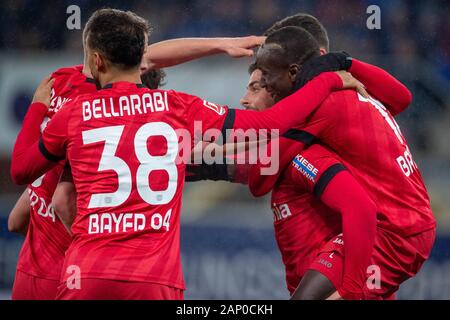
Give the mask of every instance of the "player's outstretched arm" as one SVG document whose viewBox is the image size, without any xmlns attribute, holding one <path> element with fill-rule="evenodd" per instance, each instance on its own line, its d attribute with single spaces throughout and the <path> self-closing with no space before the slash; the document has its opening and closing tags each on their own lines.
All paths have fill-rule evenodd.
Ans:
<svg viewBox="0 0 450 320">
<path fill-rule="evenodd" d="M 279 134 L 283 134 L 289 129 L 304 123 L 309 115 L 316 110 L 332 91 L 343 89 L 355 89 L 364 96 L 369 97 L 363 85 L 347 72 L 342 71 L 336 72 L 326 72 L 319 75 L 297 91 L 291 95 L 278 102 L 272 107 L 263 111 L 243 110 L 234 110 L 234 113 L 229 113 L 227 117 L 234 115 L 234 120 L 227 119 L 225 123 L 232 124 L 232 129 L 241 129 L 246 130 L 250 129 L 259 130 L 279 130 Z"/>
<path fill-rule="evenodd" d="M 13 181 L 17 184 L 29 184 L 51 168 L 55 166 L 57 162 L 53 162 L 46 159 L 39 149 L 39 139 L 41 135 L 40 128 L 42 122 L 47 112 L 50 101 L 51 88 L 54 82 L 49 76 L 41 82 L 36 91 L 31 104 L 24 119 L 21 131 L 19 133 L 13 151 L 11 165 L 11 176 Z"/>
<path fill-rule="evenodd" d="M 349 70 L 355 77 L 365 85 L 367 89 L 374 97 L 382 102 L 390 112 L 394 116 L 404 111 L 409 106 L 412 101 L 412 95 L 408 88 L 386 71 L 378 67 L 358 60 L 353 58 L 352 60 L 352 64 Z"/>
<path fill-rule="evenodd" d="M 152 69 L 159 69 L 176 65 L 211 55 L 222 53 L 227 54 L 232 57 L 248 57 L 253 55 L 253 48 L 260 45 L 264 42 L 265 37 L 255 36 L 246 36 L 248 37 L 225 38 L 184 38 L 162 41 L 148 46 L 143 58 L 142 66 L 145 70 Z"/>
<path fill-rule="evenodd" d="M 11 211 L 8 218 L 8 230 L 11 232 L 18 233 L 26 235 L 28 228 L 30 217 L 30 201 L 28 193 L 28 188 L 22 194 Z"/>
<path fill-rule="evenodd" d="M 186 165 L 186 173 L 185 182 L 193 182 L 205 180 L 220 181 L 227 181 L 235 183 L 248 184 L 248 173 L 250 166 L 244 161 L 248 161 L 245 157 L 248 151 L 253 150 L 258 147 L 259 141 L 252 141 L 233 143 L 229 143 L 222 145 L 217 144 L 213 142 L 208 142 L 202 141 L 195 146 L 191 154 L 191 163 Z M 220 163 L 205 161 L 205 156 L 211 154 L 211 152 L 223 155 Z M 237 157 L 244 157 L 242 162 L 238 161 Z M 209 148 L 212 147 L 208 152 L 205 148 Z M 231 161 L 226 160 L 231 158 Z"/>
<path fill-rule="evenodd" d="M 363 298 L 363 287 L 366 282 L 367 267 L 369 266 L 376 235 L 376 218 L 377 208 L 364 189 L 354 178 L 348 171 L 344 170 L 335 175 L 325 188 L 320 199 L 324 204 L 338 212 L 342 215 L 342 221 L 345 258 L 342 285 L 338 290 L 339 295 L 346 299 L 359 299 Z"/>
</svg>

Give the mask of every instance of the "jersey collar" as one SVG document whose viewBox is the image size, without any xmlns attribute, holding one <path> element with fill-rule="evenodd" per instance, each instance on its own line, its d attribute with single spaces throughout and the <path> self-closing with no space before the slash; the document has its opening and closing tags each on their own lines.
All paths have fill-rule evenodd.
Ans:
<svg viewBox="0 0 450 320">
<path fill-rule="evenodd" d="M 119 89 L 136 88 L 146 88 L 146 86 L 144 84 L 140 83 L 133 83 L 125 81 L 117 81 L 119 82 L 109 83 L 107 84 L 100 89 Z"/>
</svg>

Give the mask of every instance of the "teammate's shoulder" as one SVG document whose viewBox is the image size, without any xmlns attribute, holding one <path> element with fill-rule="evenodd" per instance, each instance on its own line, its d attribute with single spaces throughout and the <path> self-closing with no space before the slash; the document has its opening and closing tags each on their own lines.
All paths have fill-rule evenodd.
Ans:
<svg viewBox="0 0 450 320">
<path fill-rule="evenodd" d="M 195 96 L 191 94 L 180 91 L 175 90 L 171 89 L 169 90 L 163 90 L 170 96 L 176 97 L 178 98 L 185 99 L 194 98 Z"/>
<path fill-rule="evenodd" d="M 173 90 L 166 90 L 168 97 L 169 100 L 175 100 L 180 103 L 188 105 L 194 103 L 200 99 L 196 96 L 191 94 L 179 91 Z"/>
<path fill-rule="evenodd" d="M 90 100 L 104 96 L 101 94 L 99 94 L 99 91 L 94 91 L 96 92 L 81 92 L 72 98 L 67 104 L 66 108 L 68 107 L 72 107 L 81 105 L 84 101 L 89 100 Z"/>
<path fill-rule="evenodd" d="M 83 69 L 83 65 L 74 65 L 76 66 L 63 67 L 56 70 L 51 74 L 52 78 L 59 77 L 64 77 L 71 76 L 75 74 L 81 74 Z"/>
<path fill-rule="evenodd" d="M 343 90 L 340 90 L 334 91 L 324 100 L 327 102 L 334 101 L 332 102 L 341 101 L 339 102 L 351 101 L 355 99 L 358 99 L 356 91 L 352 89 L 347 89 Z"/>
</svg>

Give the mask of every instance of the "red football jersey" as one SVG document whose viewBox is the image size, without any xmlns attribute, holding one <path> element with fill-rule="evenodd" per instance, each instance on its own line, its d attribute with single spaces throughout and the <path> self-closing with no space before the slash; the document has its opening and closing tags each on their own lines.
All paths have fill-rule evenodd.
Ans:
<svg viewBox="0 0 450 320">
<path fill-rule="evenodd" d="M 43 133 L 41 151 L 54 155 L 63 155 L 67 147 L 67 157 L 71 165 L 73 179 L 77 189 L 77 215 L 72 227 L 74 239 L 67 252 L 63 272 L 63 279 L 68 278 L 74 265 L 79 268 L 81 278 L 98 278 L 119 280 L 152 282 L 185 289 L 181 269 L 179 244 L 180 232 L 179 218 L 185 173 L 185 163 L 182 159 L 182 153 L 190 154 L 190 149 L 197 134 L 203 134 L 208 129 L 222 130 L 228 109 L 186 94 L 171 91 L 151 90 L 136 84 L 125 82 L 117 82 L 100 90 L 95 94 L 79 96 L 71 105 L 59 112 Z"/>
<path fill-rule="evenodd" d="M 272 191 L 271 202 L 274 218 L 274 227 L 276 240 L 285 266 L 287 287 L 292 294 L 296 289 L 302 277 L 313 261 L 322 246 L 335 236 L 342 232 L 341 215 L 323 204 L 319 199 L 320 195 L 334 176 L 344 168 L 336 157 L 319 145 L 313 145 L 296 156 L 287 167 Z"/>
<path fill-rule="evenodd" d="M 30 210 L 30 220 L 27 234 L 20 253 L 17 265 L 17 269 L 28 274 L 45 279 L 60 280 L 61 269 L 66 251 L 71 241 L 71 237 L 55 213 L 51 203 L 53 194 L 63 172 L 65 161 L 63 160 L 54 168 L 45 174 L 28 187 L 31 205 Z M 42 131 L 55 113 L 79 94 L 96 91 L 96 87 L 93 81 L 82 74 L 83 65 L 58 69 L 52 75 L 54 82 L 51 95 L 51 102 L 48 113 L 41 126 Z"/>
<path fill-rule="evenodd" d="M 76 271 L 76 277 L 85 277 L 155 282 L 184 289 L 179 260 L 179 214 L 186 162 L 182 160 L 190 157 L 191 148 L 196 138 L 207 141 L 228 129 L 277 129 L 283 133 L 295 124 L 300 123 L 334 90 L 342 88 L 342 81 L 336 73 L 324 73 L 311 81 L 295 94 L 281 101 L 269 110 L 258 112 L 237 110 L 233 111 L 190 95 L 169 91 L 153 91 L 128 82 L 116 82 L 93 94 L 79 96 L 55 116 L 43 132 L 41 142 L 36 135 L 36 124 L 30 114 L 42 112 L 43 104 L 36 104 L 27 114 L 13 150 L 11 176 L 16 183 L 29 182 L 31 178 L 37 177 L 59 159 L 68 158 L 77 190 L 78 212 L 72 228 L 74 239 L 66 254 L 63 280 Z M 288 119 L 285 113 L 292 114 Z"/>
<path fill-rule="evenodd" d="M 372 98 L 366 99 L 352 90 L 346 90 L 332 93 L 322 104 L 320 108 L 311 116 L 307 125 L 301 128 L 316 137 L 339 155 L 346 167 L 364 188 L 378 207 L 379 213 L 378 217 L 380 226 L 404 236 L 410 235 L 430 229 L 435 226 L 435 220 L 431 210 L 427 191 L 418 168 L 413 159 L 406 141 L 393 117 L 380 102 Z"/>
</svg>

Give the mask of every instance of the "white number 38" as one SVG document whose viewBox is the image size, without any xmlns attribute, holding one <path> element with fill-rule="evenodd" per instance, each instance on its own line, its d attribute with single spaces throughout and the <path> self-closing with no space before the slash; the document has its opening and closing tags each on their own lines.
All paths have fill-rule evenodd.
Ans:
<svg viewBox="0 0 450 320">
<path fill-rule="evenodd" d="M 178 138 L 173 128 L 166 123 L 162 122 L 154 122 L 145 124 L 139 128 L 135 135 L 134 146 L 136 156 L 140 163 L 136 173 L 136 183 L 138 192 L 142 199 L 149 204 L 154 205 L 161 205 L 169 203 L 174 196 L 177 188 L 178 173 L 175 161 L 178 151 Z M 117 148 L 125 126 L 121 125 L 94 129 L 82 132 L 83 142 L 85 145 L 105 141 L 104 147 L 99 164 L 98 171 L 112 170 L 115 171 L 118 177 L 118 187 L 117 191 L 109 193 L 102 193 L 92 194 L 88 207 L 89 208 L 112 207 L 122 205 L 129 197 L 132 190 L 132 173 L 126 161 L 116 156 Z M 147 145 L 148 138 L 153 136 L 162 136 L 166 139 L 167 145 L 167 153 L 161 156 L 153 156 L 148 152 Z M 162 170 L 167 172 L 168 176 L 168 187 L 164 190 L 153 191 L 149 184 L 149 174 L 155 170 Z"/>
</svg>

